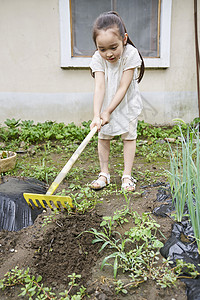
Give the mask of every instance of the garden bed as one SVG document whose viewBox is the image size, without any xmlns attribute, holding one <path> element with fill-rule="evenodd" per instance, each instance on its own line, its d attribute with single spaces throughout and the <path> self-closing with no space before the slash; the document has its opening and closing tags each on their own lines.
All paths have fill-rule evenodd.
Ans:
<svg viewBox="0 0 200 300">
<path fill-rule="evenodd" d="M 78 204 L 78 211 L 69 214 L 64 211 L 53 215 L 49 209 L 41 213 L 37 218 L 33 225 L 16 232 L 1 230 L 0 235 L 0 273 L 2 279 L 6 272 L 18 266 L 18 270 L 29 268 L 29 274 L 36 276 L 42 276 L 42 282 L 44 286 L 51 287 L 56 296 L 60 299 L 59 293 L 70 289 L 70 276 L 74 273 L 82 277 L 77 279 L 77 285 L 70 290 L 70 295 L 77 294 L 83 284 L 86 289 L 86 295 L 84 299 L 110 299 L 132 299 L 143 300 L 166 299 L 187 300 L 185 284 L 178 280 L 175 284 L 163 289 L 156 281 L 151 278 L 135 287 L 131 287 L 130 282 L 129 272 L 123 273 L 121 269 L 118 270 L 116 280 L 113 276 L 113 267 L 106 266 L 101 270 L 101 264 L 104 258 L 109 255 L 111 250 L 106 248 L 99 252 L 102 243 L 91 243 L 96 237 L 90 232 L 92 228 L 102 232 L 101 223 L 104 217 L 113 216 L 116 212 L 128 207 L 130 212 L 136 211 L 141 217 L 143 213 L 151 213 L 162 204 L 157 199 L 159 190 L 163 189 L 167 191 L 167 185 L 168 178 L 165 171 L 169 168 L 169 158 L 167 144 L 162 137 L 156 137 L 152 140 L 151 136 L 147 134 L 146 139 L 142 138 L 138 142 L 137 152 L 135 160 L 133 174 L 137 181 L 136 192 L 125 195 L 120 192 L 123 165 L 122 154 L 122 143 L 118 140 L 112 141 L 110 166 L 111 174 L 111 185 L 105 189 L 96 193 L 90 190 L 87 185 L 98 173 L 98 163 L 95 139 L 85 150 L 63 182 L 58 188 L 58 192 L 63 192 L 76 200 Z M 72 141 L 65 144 L 52 141 L 25 144 L 21 141 L 15 151 L 19 151 L 16 168 L 12 172 L 5 174 L 4 181 L 11 177 L 30 177 L 45 181 L 52 182 L 58 172 L 70 157 L 79 143 L 79 139 L 72 137 Z M 151 214 L 151 216 L 160 227 L 156 238 L 164 244 L 170 236 L 173 219 L 167 216 L 163 217 Z M 0 291 L 0 299 L 17 299 L 17 295 L 22 292 L 19 284 Z M 133 226 L 133 221 L 128 213 L 127 221 L 116 226 L 115 231 L 123 234 Z M 120 279 L 126 287 L 127 293 L 120 292 L 116 295 L 116 283 Z M 144 124 L 141 123 L 140 132 L 144 131 Z M 159 264 L 162 264 L 162 256 L 159 254 Z M 4 146 L 8 147 L 10 143 L 4 142 Z M 153 128 L 154 136 L 157 131 Z"/>
</svg>

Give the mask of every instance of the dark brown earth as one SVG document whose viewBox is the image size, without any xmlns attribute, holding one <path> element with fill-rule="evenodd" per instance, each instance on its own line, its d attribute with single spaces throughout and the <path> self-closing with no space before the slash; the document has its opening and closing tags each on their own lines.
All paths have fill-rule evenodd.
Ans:
<svg viewBox="0 0 200 300">
<path fill-rule="evenodd" d="M 178 281 L 176 287 L 162 289 L 152 281 L 148 281 L 142 284 L 137 288 L 130 289 L 128 295 L 116 295 L 112 284 L 113 280 L 112 270 L 107 267 L 101 271 L 100 268 L 103 252 L 98 253 L 100 245 L 96 244 L 92 244 L 93 236 L 85 231 L 95 227 L 98 231 L 103 216 L 112 215 L 117 208 L 121 209 L 125 203 L 124 194 L 106 196 L 100 191 L 102 194 L 101 202 L 97 204 L 96 208 L 91 211 L 84 214 L 79 214 L 73 213 L 69 215 L 65 212 L 59 213 L 53 223 L 46 226 L 42 226 L 44 222 L 44 216 L 49 215 L 50 211 L 48 210 L 39 215 L 34 224 L 17 232 L 10 232 L 4 231 L 0 232 L 0 277 L 2 278 L 5 273 L 17 265 L 20 269 L 30 267 L 30 273 L 36 275 L 41 275 L 45 286 L 52 287 L 54 292 L 57 293 L 67 289 L 69 281 L 68 275 L 73 273 L 80 274 L 82 278 L 78 281 L 79 286 L 84 285 L 87 289 L 88 294 L 90 298 L 86 297 L 85 299 L 110 299 L 157 300 L 187 300 L 185 286 L 182 282 Z M 129 194 L 130 200 L 130 206 L 139 213 L 146 212 L 151 212 L 161 204 L 157 201 L 157 194 L 160 186 L 145 185 L 142 175 L 137 185 L 136 193 Z M 166 238 L 170 237 L 173 222 L 170 218 L 157 216 L 152 216 L 161 226 L 161 231 Z M 16 296 L 20 293 L 20 287 L 14 287 L 0 292 L 0 300 L 21 298 Z M 136 157 L 135 168 L 139 168 L 141 173 L 146 167 L 151 171 L 159 168 L 159 164 L 151 164 L 145 165 Z M 87 173 L 85 181 L 90 182 L 94 177 L 94 173 Z M 121 184 L 119 175 L 115 174 L 115 179 L 113 178 L 119 189 Z M 71 183 L 65 180 L 60 189 Z M 165 177 L 158 179 L 158 181 L 166 181 Z M 160 236 L 160 241 L 165 242 L 164 238 Z M 118 280 L 122 275 L 118 275 Z"/>
</svg>

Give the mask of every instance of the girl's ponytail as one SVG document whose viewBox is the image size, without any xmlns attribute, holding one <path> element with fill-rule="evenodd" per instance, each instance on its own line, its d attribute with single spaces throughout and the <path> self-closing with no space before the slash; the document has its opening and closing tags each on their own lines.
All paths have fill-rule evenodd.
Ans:
<svg viewBox="0 0 200 300">
<path fill-rule="evenodd" d="M 138 49 L 136 47 L 130 39 L 128 35 L 127 43 L 131 44 L 132 46 L 136 48 L 138 52 L 142 62 L 141 64 L 140 71 L 139 75 L 137 79 L 138 83 L 142 80 L 144 73 L 145 68 L 144 63 L 143 57 L 142 56 Z"/>
<path fill-rule="evenodd" d="M 138 49 L 136 47 L 131 40 L 129 36 L 128 35 L 127 43 L 130 44 L 137 49 L 138 52 L 142 62 L 141 64 L 140 71 L 138 78 L 137 77 L 138 83 L 142 80 L 144 73 L 145 68 L 144 63 L 143 57 L 142 56 Z M 124 28 L 125 33 L 127 33 L 127 31 L 124 23 L 122 19 L 118 13 L 114 11 L 111 11 L 106 14 L 112 14 L 117 16 L 120 20 Z"/>
</svg>

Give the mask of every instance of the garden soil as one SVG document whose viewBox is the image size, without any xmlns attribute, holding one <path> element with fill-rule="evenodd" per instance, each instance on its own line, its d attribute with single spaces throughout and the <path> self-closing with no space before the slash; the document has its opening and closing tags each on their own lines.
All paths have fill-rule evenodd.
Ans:
<svg viewBox="0 0 200 300">
<path fill-rule="evenodd" d="M 16 266 L 20 269 L 29 267 L 31 274 L 42 276 L 44 285 L 52 288 L 56 294 L 68 288 L 69 278 L 67 276 L 73 273 L 80 274 L 82 278 L 77 281 L 79 287 L 82 285 L 87 287 L 88 299 L 105 299 L 160 300 L 186 300 L 185 284 L 178 280 L 176 287 L 162 289 L 152 281 L 148 281 L 135 288 L 130 288 L 127 295 L 115 294 L 113 284 L 113 273 L 111 268 L 107 267 L 102 270 L 100 268 L 103 257 L 103 251 L 99 253 L 100 245 L 91 243 L 95 236 L 86 232 L 92 228 L 100 229 L 100 224 L 103 216 L 112 215 L 116 209 L 121 209 L 126 204 L 124 196 L 121 194 L 117 196 L 114 195 L 102 196 L 101 200 L 93 210 L 82 215 L 73 213 L 70 216 L 63 212 L 56 216 L 55 220 L 46 226 L 43 226 L 44 222 L 44 217 L 50 214 L 49 208 L 39 215 L 33 225 L 16 232 L 8 231 L 0 231 L 0 279 L 8 271 Z M 160 189 L 159 182 L 157 186 L 149 184 L 142 188 L 144 182 L 140 181 L 137 185 L 136 193 L 129 194 L 130 202 L 131 207 L 140 214 L 144 212 L 151 212 L 161 204 L 157 200 L 158 189 Z M 168 217 L 154 216 L 154 219 L 160 224 L 162 233 L 166 238 L 170 238 L 171 228 L 173 221 Z M 21 299 L 17 296 L 20 292 L 20 287 L 13 286 L 13 287 L 0 292 L 0 300 L 15 299 Z M 139 167 L 142 173 L 147 166 L 136 159 L 135 168 Z M 89 182 L 94 179 L 94 174 L 90 173 L 86 175 L 85 182 Z M 61 190 L 71 183 L 65 180 L 59 188 Z M 124 274 L 119 274 L 117 279 L 123 278 L 128 281 L 128 277 Z M 120 177 L 116 174 L 115 181 L 120 188 Z M 148 169 L 157 168 L 157 165 L 148 165 Z M 166 241 L 163 236 L 159 236 L 162 242 Z M 76 287 L 72 289 L 76 293 Z"/>
</svg>

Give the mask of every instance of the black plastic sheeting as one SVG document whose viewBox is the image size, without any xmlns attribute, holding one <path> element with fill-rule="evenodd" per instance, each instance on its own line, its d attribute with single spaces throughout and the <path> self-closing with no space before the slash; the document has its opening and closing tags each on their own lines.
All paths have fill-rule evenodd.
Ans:
<svg viewBox="0 0 200 300">
<path fill-rule="evenodd" d="M 39 208 L 32 209 L 27 203 L 23 196 L 23 193 L 29 193 L 46 194 L 46 188 L 44 184 L 38 180 L 30 178 L 23 179 L 17 178 L 9 178 L 0 185 L 0 231 L 4 230 L 11 231 L 18 231 L 25 227 L 31 226 L 39 214 L 42 213 L 43 209 Z"/>
<path fill-rule="evenodd" d="M 171 236 L 160 250 L 161 255 L 166 258 L 170 257 L 170 259 L 175 265 L 177 259 L 182 259 L 184 262 L 194 264 L 197 270 L 200 274 L 200 258 L 196 242 L 194 238 L 194 234 L 193 229 L 190 222 L 186 219 L 180 223 L 174 222 L 172 229 Z M 172 203 L 172 199 L 171 194 L 170 187 L 166 187 L 162 188 L 159 188 L 157 195 L 157 201 L 165 203 L 154 209 L 153 213 L 158 216 L 166 217 L 166 216 L 170 217 L 170 213 L 174 211 L 174 207 Z M 186 285 L 186 292 L 188 300 L 200 300 L 200 277 L 199 275 L 196 279 L 190 278 L 181 279 Z M 185 212 L 187 212 L 187 206 L 185 206 Z M 187 276 L 189 274 L 185 273 L 183 275 Z"/>
<path fill-rule="evenodd" d="M 158 216 L 164 217 L 169 216 L 172 211 L 174 211 L 175 207 L 173 206 L 172 201 L 171 190 L 169 185 L 164 186 L 166 187 L 162 187 L 158 189 L 157 198 L 156 200 L 159 202 L 164 202 L 164 204 L 162 204 L 158 207 L 156 207 L 153 211 L 154 214 Z"/>
<path fill-rule="evenodd" d="M 188 221 L 185 221 L 181 223 L 174 223 L 173 225 L 172 232 L 170 237 L 165 244 L 160 250 L 161 255 L 166 258 L 169 257 L 171 261 L 175 264 L 177 259 L 182 259 L 184 262 L 194 264 L 197 270 L 200 274 L 200 258 L 195 240 L 192 236 L 194 236 L 192 227 Z M 200 276 L 196 277 L 198 278 L 193 279 L 191 278 L 181 279 L 186 285 L 186 291 L 188 300 L 200 300 Z M 181 239 L 188 240 L 183 242 Z M 182 275 L 187 275 L 186 273 Z"/>
</svg>

